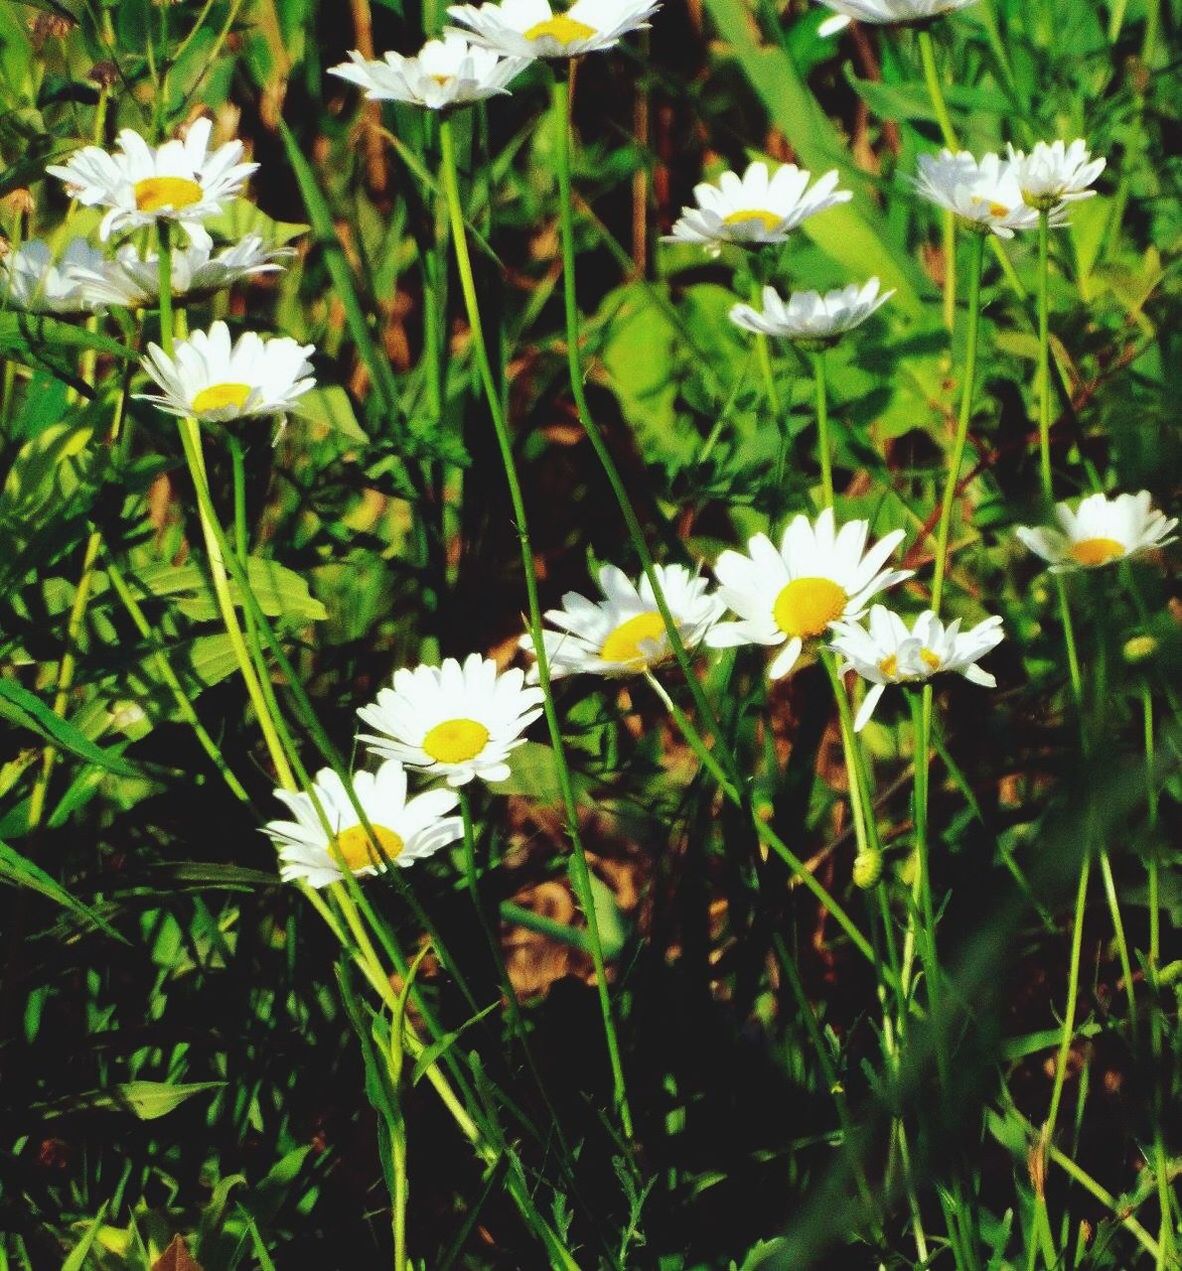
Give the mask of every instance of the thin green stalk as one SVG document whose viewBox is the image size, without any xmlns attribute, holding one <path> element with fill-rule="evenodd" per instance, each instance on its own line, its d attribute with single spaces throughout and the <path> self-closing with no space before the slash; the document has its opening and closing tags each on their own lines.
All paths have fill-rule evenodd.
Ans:
<svg viewBox="0 0 1182 1271">
<path fill-rule="evenodd" d="M 280 784 L 287 790 L 297 790 L 297 783 L 269 710 L 268 705 L 244 640 L 230 591 L 219 536 L 220 526 L 215 529 L 200 494 L 200 490 L 209 491 L 199 426 L 195 419 L 188 417 L 181 420 L 179 428 L 183 451 L 198 498 L 198 513 L 204 539 L 213 589 L 223 624 L 252 703 Z M 161 344 L 166 355 L 172 356 L 174 340 L 174 318 L 172 294 L 172 259 L 170 226 L 162 219 L 159 223 L 158 277 L 160 309 Z"/>
<path fill-rule="evenodd" d="M 938 525 L 931 607 L 934 612 L 939 613 L 947 567 L 947 556 L 952 512 L 962 468 L 972 410 L 979 338 L 984 238 L 982 233 L 974 233 L 970 239 L 968 318 L 961 404 L 951 460 L 943 494 Z"/>
<path fill-rule="evenodd" d="M 1043 207 L 1039 210 L 1038 233 L 1038 319 L 1039 358 L 1038 369 L 1040 469 L 1045 500 L 1049 506 L 1053 501 L 1053 485 L 1050 450 L 1051 397 L 1049 339 L 1049 211 Z"/>
<path fill-rule="evenodd" d="M 779 855 L 796 877 L 830 914 L 862 955 L 873 965 L 877 965 L 873 947 L 840 904 L 784 843 L 768 823 L 753 815 L 752 823 L 758 838 Z M 725 796 L 737 806 L 746 810 L 750 807 L 722 770 L 721 766 L 695 726 L 651 672 L 646 672 L 646 678 L 668 710 L 684 739 L 699 759 L 715 778 Z"/>
<path fill-rule="evenodd" d="M 563 262 L 563 287 L 569 381 L 579 420 L 607 478 L 666 630 L 670 647 L 684 675 L 698 713 L 719 742 L 719 756 L 735 789 L 746 799 L 747 789 L 723 740 L 722 728 L 704 693 L 675 620 L 669 608 L 642 528 L 631 504 L 617 466 L 590 411 L 585 395 L 579 348 L 579 317 L 577 304 L 571 170 L 571 128 L 569 84 L 561 67 L 554 77 L 552 103 L 555 126 L 559 136 L 558 163 L 560 237 Z"/>
<path fill-rule="evenodd" d="M 553 697 L 528 521 L 507 421 L 489 360 L 468 247 L 451 121 L 445 117 L 440 124 L 441 174 L 451 227 L 453 244 L 476 360 L 505 471 L 517 533 L 527 596 L 529 626 L 543 698 L 544 712 L 551 740 L 572 851 L 573 878 L 587 923 L 600 1007 L 612 1075 L 614 1100 L 626 1138 L 633 1137 L 633 1126 L 608 988 L 605 960 L 594 902 L 590 870 L 579 830 L 577 802 Z"/>
<path fill-rule="evenodd" d="M 956 152 L 960 148 L 956 133 L 946 104 L 935 58 L 934 44 L 930 28 L 921 25 L 917 33 L 917 41 L 925 83 L 945 144 L 950 149 Z"/>
<path fill-rule="evenodd" d="M 150 643 L 158 673 L 171 692 L 178 712 L 193 731 L 197 741 L 233 794 L 242 802 L 249 803 L 251 798 L 230 768 L 216 744 L 200 720 L 189 697 L 171 666 L 159 637 L 152 627 L 110 553 L 104 549 L 104 566 L 107 577 L 141 637 Z"/>
<path fill-rule="evenodd" d="M 832 473 L 831 443 L 829 434 L 826 373 L 823 350 L 812 353 L 812 361 L 815 385 L 818 440 L 821 474 L 823 506 L 832 509 L 834 502 L 834 491 Z"/>
</svg>

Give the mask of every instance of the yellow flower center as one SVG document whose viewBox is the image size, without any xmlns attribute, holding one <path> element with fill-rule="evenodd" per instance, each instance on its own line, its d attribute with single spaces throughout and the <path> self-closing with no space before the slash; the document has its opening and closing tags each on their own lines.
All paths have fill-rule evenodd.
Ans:
<svg viewBox="0 0 1182 1271">
<path fill-rule="evenodd" d="M 372 838 L 363 825 L 352 826 L 338 834 L 334 841 L 335 851 L 330 851 L 330 856 L 339 856 L 350 870 L 354 872 L 382 863 L 384 859 L 395 859 L 404 847 L 403 839 L 393 830 L 375 823 L 372 827 Z M 378 847 L 374 846 L 375 839 Z"/>
<path fill-rule="evenodd" d="M 879 661 L 878 668 L 885 677 L 892 680 L 896 677 L 898 669 L 898 660 L 896 654 L 891 654 Z"/>
<path fill-rule="evenodd" d="M 433 74 L 428 77 L 443 88 L 453 80 L 454 76 L 450 74 Z"/>
<path fill-rule="evenodd" d="M 640 645 L 661 639 L 667 633 L 664 622 L 659 612 L 645 612 L 628 619 L 617 627 L 607 636 L 600 649 L 600 656 L 603 661 L 617 663 L 647 663 L 652 653 L 644 651 Z"/>
<path fill-rule="evenodd" d="M 192 402 L 192 411 L 198 415 L 230 407 L 240 409 L 245 403 L 251 392 L 251 386 L 243 383 L 226 382 L 209 386 L 196 394 Z"/>
<path fill-rule="evenodd" d="M 465 717 L 440 722 L 428 731 L 422 742 L 422 749 L 436 762 L 448 764 L 462 763 L 474 758 L 483 750 L 489 739 L 489 730 L 480 722 Z"/>
<path fill-rule="evenodd" d="M 802 577 L 789 582 L 780 592 L 773 605 L 773 618 L 781 630 L 788 636 L 805 638 L 819 636 L 830 623 L 842 615 L 849 599 L 845 591 L 833 580 L 825 577 Z"/>
<path fill-rule="evenodd" d="M 723 218 L 723 225 L 744 225 L 754 222 L 760 222 L 767 232 L 774 232 L 781 224 L 784 218 L 770 211 L 763 209 L 743 209 L 729 214 Z"/>
<path fill-rule="evenodd" d="M 1000 218 L 1007 216 L 1010 211 L 1009 207 L 998 202 L 991 202 L 989 205 L 989 212 L 993 217 Z"/>
<path fill-rule="evenodd" d="M 1124 544 L 1117 540 L 1107 537 L 1092 537 L 1077 541 L 1070 546 L 1069 554 L 1077 563 L 1085 567 L 1094 567 L 1106 564 L 1125 555 L 1126 551 Z"/>
<path fill-rule="evenodd" d="M 565 45 L 592 37 L 597 33 L 595 28 L 566 15 L 555 15 L 532 26 L 523 33 L 526 40 L 537 41 L 546 37 L 552 37 L 558 44 Z"/>
<path fill-rule="evenodd" d="M 933 673 L 940 669 L 941 661 L 939 657 L 934 651 L 927 648 L 921 648 L 919 654 L 920 659 L 928 669 L 929 671 Z"/>
<path fill-rule="evenodd" d="M 138 210 L 151 213 L 167 209 L 178 210 L 200 202 L 203 197 L 202 187 L 196 182 L 188 178 L 163 176 L 145 178 L 135 183 L 134 192 Z"/>
</svg>

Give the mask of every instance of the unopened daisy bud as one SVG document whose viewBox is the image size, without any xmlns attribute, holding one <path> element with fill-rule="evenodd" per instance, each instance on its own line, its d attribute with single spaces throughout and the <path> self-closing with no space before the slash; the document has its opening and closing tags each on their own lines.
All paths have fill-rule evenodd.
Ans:
<svg viewBox="0 0 1182 1271">
<path fill-rule="evenodd" d="M 883 868 L 883 859 L 882 852 L 878 849 L 874 848 L 862 851 L 857 854 L 853 863 L 852 876 L 855 885 L 862 890 L 868 890 L 876 885 L 882 876 Z"/>
<path fill-rule="evenodd" d="M 1135 665 L 1146 661 L 1153 657 L 1158 647 L 1158 643 L 1155 637 L 1148 635 L 1140 635 L 1129 638 L 1125 643 L 1122 652 L 1125 661 L 1131 665 Z"/>
</svg>

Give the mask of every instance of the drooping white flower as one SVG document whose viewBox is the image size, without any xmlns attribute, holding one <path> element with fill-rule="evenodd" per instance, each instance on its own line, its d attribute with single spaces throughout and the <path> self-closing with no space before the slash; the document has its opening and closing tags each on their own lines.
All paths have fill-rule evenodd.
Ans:
<svg viewBox="0 0 1182 1271">
<path fill-rule="evenodd" d="M 824 38 L 845 28 L 853 20 L 879 25 L 924 22 L 975 3 L 977 0 L 819 0 L 823 5 L 834 11 L 834 15 L 822 22 L 817 33 Z"/>
<path fill-rule="evenodd" d="M 525 673 L 516 667 L 498 675 L 497 663 L 474 652 L 463 663 L 447 658 L 439 668 L 426 665 L 395 671 L 392 688 L 382 688 L 375 703 L 358 709 L 361 720 L 375 731 L 359 736 L 376 755 L 393 758 L 428 775 L 444 777 L 449 785 L 460 786 L 477 777 L 492 783 L 509 778 L 508 756 L 524 742 L 523 732 L 542 712 L 542 690 L 525 686 Z"/>
<path fill-rule="evenodd" d="M 211 120 L 202 117 L 190 126 L 184 139 L 172 139 L 153 149 L 138 132 L 127 128 L 118 133 L 118 149 L 112 153 L 91 145 L 74 153 L 64 165 L 51 165 L 45 170 L 65 182 L 68 192 L 84 205 L 108 208 L 99 229 L 101 239 L 162 220 L 175 221 L 185 228 L 193 245 L 209 246 L 211 240 L 202 222 L 219 213 L 227 200 L 237 196 L 258 164 L 241 162 L 243 144 L 236 139 L 210 151 Z"/>
<path fill-rule="evenodd" d="M 786 302 L 771 285 L 763 287 L 763 308 L 761 312 L 746 304 L 736 304 L 729 312 L 730 320 L 750 332 L 816 345 L 828 344 L 865 321 L 895 293 L 893 289 L 881 293 L 879 278 L 873 277 L 860 287 L 854 284 L 822 294 L 812 291 L 791 293 Z"/>
<path fill-rule="evenodd" d="M 388 51 L 382 60 L 367 60 L 357 50 L 349 53 L 350 61 L 330 68 L 329 73 L 361 87 L 369 100 L 394 100 L 442 111 L 508 92 L 507 85 L 529 63 L 525 57 L 501 57 L 496 49 L 472 43 L 459 32 L 448 30 L 441 39 L 427 41 L 417 56 L 407 57 Z"/>
<path fill-rule="evenodd" d="M 1153 507 L 1149 492 L 1142 490 L 1136 494 L 1122 493 L 1111 499 L 1100 491 L 1085 497 L 1074 511 L 1067 502 L 1057 504 L 1054 512 L 1059 526 L 1017 527 L 1014 533 L 1028 548 L 1050 563 L 1052 572 L 1096 568 L 1164 546 L 1174 541 L 1178 518 L 1169 518 Z"/>
<path fill-rule="evenodd" d="M 1038 142 L 1028 154 L 1008 145 L 1008 159 L 1014 170 L 1017 183 L 1027 204 L 1036 209 L 1091 198 L 1097 193 L 1091 187 L 1106 165 L 1106 158 L 1092 159 L 1085 140 L 1078 139 L 1066 145 L 1060 139 L 1052 143 Z"/>
<path fill-rule="evenodd" d="M 280 263 L 294 254 L 290 248 L 267 249 L 258 235 L 248 235 L 238 243 L 214 253 L 209 245 L 174 249 L 172 253 L 172 294 L 177 297 L 210 294 L 223 290 L 246 278 L 280 270 L 285 266 Z M 159 300 L 159 258 L 153 251 L 143 257 L 135 246 L 129 243 L 120 247 L 112 259 L 102 259 L 76 271 L 87 296 L 97 302 L 138 308 Z"/>
<path fill-rule="evenodd" d="M 137 394 L 169 413 L 217 423 L 254 415 L 277 415 L 293 408 L 299 397 L 316 385 L 308 359 L 315 346 L 301 345 L 287 336 L 266 339 L 253 332 L 244 332 L 233 345 L 225 322 L 214 322 L 207 332 L 195 331 L 185 340 L 177 342 L 171 359 L 157 344 L 150 344 L 142 366 L 161 389 L 161 394 Z"/>
<path fill-rule="evenodd" d="M 88 312 L 100 306 L 101 300 L 86 289 L 82 275 L 88 270 L 100 267 L 105 263 L 104 255 L 84 238 L 74 236 L 56 259 L 48 242 L 33 238 L 0 257 L 0 309 L 13 306 L 30 312 L 60 314 Z"/>
<path fill-rule="evenodd" d="M 843 620 L 834 624 L 831 648 L 843 658 L 842 673 L 852 669 L 871 685 L 853 723 L 856 732 L 866 725 L 887 686 L 925 681 L 941 673 L 957 673 L 977 685 L 996 687 L 996 677 L 978 667 L 977 662 L 1003 640 L 1002 619 L 993 615 L 962 633 L 960 618 L 945 626 L 931 610 L 920 614 L 910 629 L 898 615 L 879 604 L 869 610 L 868 629 L 857 622 Z"/>
<path fill-rule="evenodd" d="M 263 830 L 278 846 L 283 881 L 303 881 L 318 889 L 343 879 L 342 865 L 356 875 L 367 876 L 384 869 L 389 862 L 405 868 L 463 837 L 463 820 L 446 815 L 456 808 L 459 796 L 446 789 L 433 789 L 407 800 L 407 778 L 401 763 L 388 759 L 375 774 L 360 771 L 352 776 L 353 790 L 373 832 L 372 837 L 363 824 L 341 779 L 329 768 L 317 773 L 313 789 L 332 833 L 327 832 L 310 794 L 277 789 L 274 794 L 288 806 L 295 820 L 271 820 Z"/>
<path fill-rule="evenodd" d="M 533 60 L 541 58 L 566 59 L 614 47 L 623 36 L 648 26 L 647 20 L 659 6 L 659 0 L 578 0 L 564 11 L 555 11 L 546 0 L 502 0 L 501 4 L 455 5 L 448 7 L 448 14 L 466 30 L 461 32 L 473 41 L 505 55 Z"/>
<path fill-rule="evenodd" d="M 781 165 L 770 177 L 767 165 L 759 161 L 751 163 L 741 177 L 733 171 L 723 172 L 716 185 L 705 181 L 694 188 L 697 207 L 684 207 L 670 234 L 663 240 L 697 243 L 716 250 L 728 243 L 752 247 L 783 242 L 806 218 L 852 198 L 852 192 L 837 189 L 838 175 L 834 169 L 810 184 L 813 174 L 792 164 Z"/>
<path fill-rule="evenodd" d="M 991 232 L 1001 238 L 1012 238 L 1015 231 L 1038 227 L 1038 212 L 1025 202 L 1015 166 L 994 153 L 985 154 L 979 161 L 968 152 L 943 149 L 936 156 L 920 155 L 918 161 L 919 172 L 916 182 L 919 193 L 939 206 L 953 211 L 963 223 L 982 232 Z M 1064 224 L 1066 212 L 1063 204 L 1050 208 L 1050 223 L 1055 226 Z"/>
<path fill-rule="evenodd" d="M 867 550 L 868 520 L 850 521 L 837 530 L 832 509 L 824 509 L 813 524 L 801 513 L 786 528 L 778 550 L 764 533 L 750 538 L 747 554 L 725 550 L 713 568 L 720 584 L 718 595 L 740 619 L 718 623 L 706 634 L 706 643 L 716 648 L 753 644 L 783 647 L 769 666 L 769 676 L 776 680 L 791 671 L 808 641 L 821 637 L 834 621 L 859 617 L 873 596 L 911 576 L 913 571 L 882 568 L 903 537 L 903 530 L 894 530 Z"/>
<path fill-rule="evenodd" d="M 598 583 L 603 599 L 592 600 L 574 592 L 564 594 L 561 608 L 546 611 L 545 621 L 561 630 L 542 631 L 552 678 L 583 672 L 617 678 L 639 674 L 673 656 L 665 624 L 646 576 L 634 583 L 620 569 L 607 563 L 599 570 Z M 657 565 L 655 569 L 659 586 L 683 643 L 691 648 L 699 644 L 723 610 L 723 604 L 708 592 L 708 582 L 682 565 Z M 535 649 L 531 635 L 521 637 L 521 648 L 531 652 Z M 530 681 L 537 682 L 536 666 L 530 673 Z"/>
</svg>

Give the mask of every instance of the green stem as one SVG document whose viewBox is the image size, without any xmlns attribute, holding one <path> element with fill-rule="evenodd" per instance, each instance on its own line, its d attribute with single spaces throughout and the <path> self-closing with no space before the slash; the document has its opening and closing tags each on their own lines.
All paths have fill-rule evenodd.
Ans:
<svg viewBox="0 0 1182 1271">
<path fill-rule="evenodd" d="M 946 103 L 935 59 L 934 44 L 930 29 L 922 26 L 917 33 L 917 40 L 925 82 L 936 118 L 945 144 L 950 150 L 959 151 L 960 145 Z"/>
<path fill-rule="evenodd" d="M 1040 467 L 1044 497 L 1048 505 L 1053 504 L 1053 487 L 1050 448 L 1051 398 L 1049 336 L 1049 211 L 1040 208 L 1038 226 L 1038 328 L 1039 350 L 1038 375 Z"/>
<path fill-rule="evenodd" d="M 972 410 L 979 337 L 984 236 L 975 232 L 970 239 L 969 291 L 968 296 L 968 321 L 961 404 L 952 455 L 943 495 L 938 525 L 931 607 L 934 612 L 939 612 L 947 566 L 947 556 L 952 512 L 963 462 Z"/>
<path fill-rule="evenodd" d="M 577 305 L 571 169 L 571 127 L 569 85 L 561 71 L 555 75 L 552 101 L 555 127 L 559 135 L 558 162 L 560 236 L 563 262 L 563 285 L 568 369 L 571 390 L 581 425 L 605 473 L 664 625 L 672 651 L 684 675 L 698 712 L 719 742 L 719 755 L 736 790 L 746 799 L 747 788 L 722 740 L 722 729 L 697 677 L 676 622 L 668 606 L 645 536 L 628 496 L 616 464 L 589 409 L 585 394 L 579 348 L 579 317 Z"/>
<path fill-rule="evenodd" d="M 823 506 L 832 509 L 834 502 L 831 447 L 828 423 L 827 392 L 826 372 L 823 352 L 819 351 L 812 355 L 815 385 L 819 456 L 820 460 Z"/>
<path fill-rule="evenodd" d="M 160 639 L 148 621 L 112 556 L 104 550 L 107 577 L 141 637 L 148 641 L 153 651 L 156 670 L 171 692 L 179 715 L 189 725 L 202 749 L 209 758 L 233 794 L 241 801 L 249 804 L 251 798 L 230 768 L 216 744 L 201 722 L 179 679 L 172 668 Z"/>
<path fill-rule="evenodd" d="M 590 870 L 579 830 L 577 802 L 554 702 L 537 585 L 535 565 L 524 501 L 505 412 L 489 360 L 467 240 L 451 121 L 445 117 L 440 122 L 441 175 L 451 227 L 453 244 L 476 360 L 505 471 L 519 544 L 528 608 L 528 621 L 543 698 L 544 712 L 551 740 L 572 851 L 572 875 L 587 924 L 600 1007 L 612 1076 L 614 1100 L 626 1138 L 633 1137 L 633 1126 L 608 988 L 606 969 L 593 894 Z"/>
</svg>

